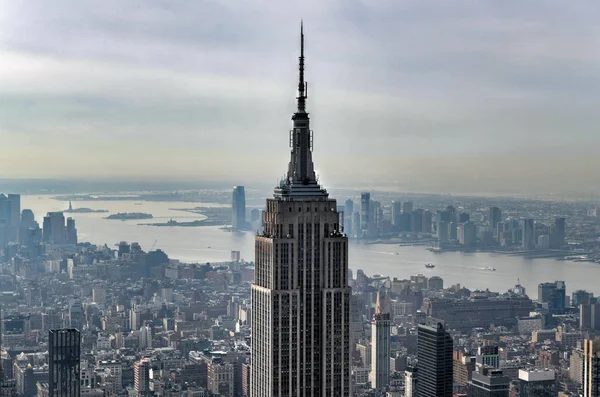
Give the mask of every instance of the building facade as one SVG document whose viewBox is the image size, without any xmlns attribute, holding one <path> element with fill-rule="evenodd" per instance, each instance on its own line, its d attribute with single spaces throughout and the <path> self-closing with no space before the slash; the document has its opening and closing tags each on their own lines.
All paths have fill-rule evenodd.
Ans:
<svg viewBox="0 0 600 397">
<path fill-rule="evenodd" d="M 318 184 L 312 159 L 313 141 L 306 109 L 306 85 L 304 81 L 304 36 L 301 31 L 301 45 L 298 108 L 293 117 L 293 128 L 290 133 L 291 155 L 286 179 L 275 189 L 274 198 L 267 200 L 263 221 L 264 231 L 255 239 L 255 281 L 252 287 L 252 340 L 251 393 L 252 397 L 293 396 L 350 396 L 350 302 L 351 290 L 348 284 L 348 239 L 340 228 L 336 200 L 330 199 L 327 191 Z"/>
<path fill-rule="evenodd" d="M 244 186 L 234 186 L 233 190 L 232 199 L 232 230 L 242 230 L 246 229 L 246 209 L 245 190 Z"/>
<path fill-rule="evenodd" d="M 478 371 L 474 372 L 472 375 L 472 380 L 468 383 L 467 394 L 468 397 L 509 397 L 510 381 L 509 377 L 503 375 L 502 370 L 485 367 L 479 367 Z"/>
<path fill-rule="evenodd" d="M 373 317 L 372 323 L 371 339 L 372 337 L 371 350 L 372 355 L 370 377 L 371 387 L 375 389 L 384 389 L 389 385 L 390 377 L 390 313 L 382 309 L 382 305 L 381 292 L 379 292 L 377 298 L 376 312 Z"/>
<path fill-rule="evenodd" d="M 49 397 L 80 397 L 80 364 L 81 338 L 79 330 L 75 329 L 60 329 L 49 331 Z"/>
<path fill-rule="evenodd" d="M 418 397 L 451 397 L 453 394 L 453 343 L 452 338 L 445 328 L 444 323 L 431 320 L 426 324 L 421 324 L 418 326 L 417 349 L 418 364 L 419 374 Z"/>
<path fill-rule="evenodd" d="M 600 340 L 584 340 L 583 355 L 583 362 L 582 385 L 583 397 L 600 397 Z"/>
</svg>

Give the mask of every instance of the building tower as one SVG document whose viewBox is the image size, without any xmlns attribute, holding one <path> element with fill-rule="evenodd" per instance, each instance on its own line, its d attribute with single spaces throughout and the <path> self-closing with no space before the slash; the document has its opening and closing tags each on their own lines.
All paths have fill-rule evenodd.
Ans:
<svg viewBox="0 0 600 397">
<path fill-rule="evenodd" d="M 552 248 L 561 248 L 565 245 L 566 241 L 566 234 L 565 217 L 555 217 L 555 240 Z"/>
<path fill-rule="evenodd" d="M 253 397 L 288 396 L 350 396 L 350 304 L 351 290 L 347 283 L 348 267 L 348 240 L 339 226 L 336 200 L 330 199 L 327 191 L 318 184 L 312 159 L 313 141 L 306 109 L 307 87 L 304 81 L 304 36 L 301 27 L 301 47 L 297 109 L 292 118 L 293 128 L 290 134 L 291 156 L 286 178 L 275 188 L 274 197 L 267 200 L 263 221 L 265 231 L 255 239 L 255 282 L 252 286 L 252 341 L 251 392 Z"/>
<path fill-rule="evenodd" d="M 84 316 L 81 301 L 78 299 L 71 299 L 69 306 L 69 319 L 70 327 L 75 329 L 82 330 L 83 328 L 83 320 Z"/>
<path fill-rule="evenodd" d="M 535 248 L 535 228 L 534 219 L 528 218 L 523 220 L 522 237 L 522 248 L 528 250 Z"/>
<path fill-rule="evenodd" d="M 446 332 L 444 324 L 429 318 L 427 324 L 420 324 L 418 327 L 417 344 L 417 353 L 419 373 L 418 397 L 452 397 L 453 393 L 453 343 L 452 338 L 448 332 Z"/>
<path fill-rule="evenodd" d="M 232 229 L 237 231 L 246 229 L 246 209 L 245 190 L 244 186 L 234 186 L 233 190 L 232 199 Z"/>
<path fill-rule="evenodd" d="M 489 213 L 488 217 L 490 229 L 492 233 L 496 233 L 497 229 L 497 225 L 501 222 L 502 213 L 500 209 L 500 208 L 494 206 L 489 208 Z"/>
<path fill-rule="evenodd" d="M 151 366 L 150 359 L 145 358 L 135 363 L 134 374 L 134 386 L 136 393 L 138 397 L 146 396 L 150 395 L 150 370 Z"/>
<path fill-rule="evenodd" d="M 583 397 L 600 397 L 600 340 L 584 340 L 584 347 L 583 351 L 584 355 L 582 381 Z"/>
<path fill-rule="evenodd" d="M 80 332 L 76 329 L 58 329 L 49 331 L 49 397 L 80 397 Z"/>
<path fill-rule="evenodd" d="M 360 231 L 364 231 L 368 230 L 369 225 L 371 221 L 370 216 L 371 211 L 370 206 L 371 202 L 370 197 L 370 192 L 362 192 L 361 195 L 360 219 Z M 356 233 L 359 235 L 361 233 Z"/>
<path fill-rule="evenodd" d="M 377 300 L 375 313 L 371 324 L 372 326 L 371 339 L 372 337 L 371 348 L 372 357 L 371 360 L 371 369 L 369 379 L 371 383 L 371 387 L 375 389 L 384 389 L 389 385 L 390 365 L 390 312 L 383 307 L 383 301 L 381 298 L 381 290 L 377 295 Z"/>
<path fill-rule="evenodd" d="M 405 392 L 404 395 L 406 397 L 418 397 L 418 370 L 417 366 L 410 365 L 406 367 L 404 375 Z"/>
</svg>

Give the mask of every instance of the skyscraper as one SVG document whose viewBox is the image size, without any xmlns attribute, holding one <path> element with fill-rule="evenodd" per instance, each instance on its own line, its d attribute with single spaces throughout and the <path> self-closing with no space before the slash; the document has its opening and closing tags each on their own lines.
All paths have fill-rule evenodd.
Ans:
<svg viewBox="0 0 600 397">
<path fill-rule="evenodd" d="M 70 327 L 75 329 L 82 330 L 83 326 L 83 311 L 81 301 L 78 299 L 72 299 L 69 304 L 69 315 Z"/>
<path fill-rule="evenodd" d="M 540 283 L 538 286 L 538 302 L 547 307 L 548 311 L 552 314 L 561 314 L 565 311 L 566 297 L 566 286 L 564 281 L 558 281 L 551 283 Z"/>
<path fill-rule="evenodd" d="M 66 237 L 65 220 L 63 212 L 49 212 L 45 218 L 44 216 L 43 227 L 43 241 L 52 244 L 62 244 L 66 243 Z"/>
<path fill-rule="evenodd" d="M 80 332 L 75 329 L 58 329 L 49 331 L 49 397 L 80 397 Z"/>
<path fill-rule="evenodd" d="M 364 231 L 368 230 L 368 228 L 370 221 L 370 212 L 371 214 L 370 205 L 370 192 L 362 192 L 361 195 L 360 221 L 360 231 Z"/>
<path fill-rule="evenodd" d="M 502 213 L 499 207 L 490 207 L 489 212 L 489 223 L 492 233 L 496 233 L 497 231 L 497 224 L 501 221 Z"/>
<path fill-rule="evenodd" d="M 75 227 L 75 221 L 73 218 L 69 217 L 68 219 L 67 217 L 66 236 L 66 241 L 64 241 L 68 244 L 77 244 L 78 240 L 77 235 L 77 230 Z"/>
<path fill-rule="evenodd" d="M 451 397 L 453 394 L 453 343 L 452 338 L 448 332 L 446 332 L 444 324 L 433 319 L 429 318 L 427 324 L 420 324 L 418 327 L 417 342 L 417 353 L 419 374 L 418 397 Z"/>
<path fill-rule="evenodd" d="M 244 230 L 246 227 L 246 208 L 245 191 L 244 186 L 234 186 L 233 190 L 232 199 L 232 228 L 235 230 Z"/>
<path fill-rule="evenodd" d="M 301 28 L 301 47 L 297 109 L 293 117 L 293 129 L 291 133 L 291 157 L 286 177 L 275 190 L 273 198 L 267 200 L 264 218 L 264 233 L 255 238 L 255 282 L 252 286 L 252 344 L 251 391 L 253 397 L 288 396 L 350 396 L 350 304 L 351 290 L 347 283 L 348 267 L 348 239 L 339 229 L 336 200 L 330 199 L 327 191 L 317 183 L 312 159 L 313 141 L 306 109 L 306 85 L 304 81 L 304 36 Z"/>
<path fill-rule="evenodd" d="M 555 218 L 555 241 L 553 241 L 553 248 L 560 248 L 564 246 L 566 241 L 565 242 L 566 233 L 565 218 L 563 217 L 559 217 Z"/>
<path fill-rule="evenodd" d="M 402 214 L 402 203 L 398 200 L 394 200 L 393 202 L 392 200 L 391 211 L 391 221 L 395 229 L 398 230 L 399 226 L 400 218 L 401 212 Z"/>
<path fill-rule="evenodd" d="M 369 376 L 372 388 L 377 389 L 381 389 L 385 388 L 389 385 L 390 367 L 390 312 L 383 308 L 383 301 L 381 297 L 381 291 L 379 291 L 377 297 L 376 310 L 372 320 L 371 345 L 372 358 L 371 359 L 371 370 Z"/>
<path fill-rule="evenodd" d="M 137 397 L 141 397 L 150 395 L 150 372 L 151 364 L 150 359 L 144 358 L 139 361 L 135 363 L 134 372 L 134 386 L 137 396 Z"/>
<path fill-rule="evenodd" d="M 582 380 L 583 397 L 600 397 L 600 340 L 586 340 L 584 342 L 584 356 Z"/>
<path fill-rule="evenodd" d="M 535 248 L 535 239 L 534 220 L 529 218 L 523 220 L 522 237 L 522 247 L 527 250 Z"/>
</svg>

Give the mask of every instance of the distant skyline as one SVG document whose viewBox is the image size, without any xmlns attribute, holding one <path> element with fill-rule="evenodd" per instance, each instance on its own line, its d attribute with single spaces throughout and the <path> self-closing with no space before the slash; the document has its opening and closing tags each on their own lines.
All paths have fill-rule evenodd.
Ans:
<svg viewBox="0 0 600 397">
<path fill-rule="evenodd" d="M 309 1 L 296 5 L 258 1 L 221 2 L 93 1 L 16 2 L 0 0 L 0 178 L 62 178 L 229 181 L 236 184 L 274 184 L 287 168 L 288 132 L 294 110 L 300 17 L 304 19 L 306 35 L 308 106 L 315 135 L 314 161 L 322 183 L 328 188 L 386 187 L 410 192 L 465 193 L 508 193 L 599 192 L 598 155 L 600 115 L 596 108 L 600 98 L 600 57 L 598 53 L 600 5 L 591 1 L 573 2 L 465 1 Z"/>
</svg>

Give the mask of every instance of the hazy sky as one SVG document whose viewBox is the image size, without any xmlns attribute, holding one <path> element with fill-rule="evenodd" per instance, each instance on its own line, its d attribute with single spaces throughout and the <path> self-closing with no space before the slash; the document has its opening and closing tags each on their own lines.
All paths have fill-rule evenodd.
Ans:
<svg viewBox="0 0 600 397">
<path fill-rule="evenodd" d="M 275 183 L 287 168 L 289 119 L 294 112 L 300 17 L 305 22 L 310 114 L 315 135 L 315 162 L 322 181 L 328 186 L 392 185 L 407 191 L 473 192 L 482 191 L 546 192 L 570 190 L 589 191 L 600 189 L 600 141 L 600 4 L 596 1 L 398 0 L 223 1 L 87 0 L 22 1 L 0 0 L 0 177 L 135 177 L 167 179 L 229 180 L 236 183 Z"/>
</svg>

